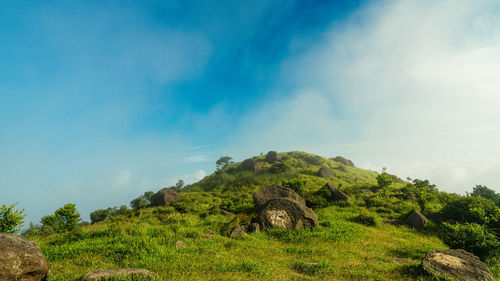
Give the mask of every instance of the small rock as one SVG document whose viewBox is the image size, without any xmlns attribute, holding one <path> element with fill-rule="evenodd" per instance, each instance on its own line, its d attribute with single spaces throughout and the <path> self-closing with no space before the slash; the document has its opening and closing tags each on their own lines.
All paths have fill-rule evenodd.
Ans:
<svg viewBox="0 0 500 281">
<path fill-rule="evenodd" d="M 360 192 L 362 194 L 373 194 L 373 192 L 371 190 L 367 189 L 361 189 Z"/>
<path fill-rule="evenodd" d="M 281 157 L 279 153 L 275 151 L 269 151 L 266 156 L 266 161 L 270 163 L 271 163 L 282 160 L 281 159 Z"/>
<path fill-rule="evenodd" d="M 412 211 L 408 216 L 405 222 L 406 222 L 407 225 L 417 228 L 422 229 L 428 224 L 428 221 L 426 217 L 421 213 L 417 211 Z"/>
<path fill-rule="evenodd" d="M 5 281 L 19 280 L 26 281 L 49 281 L 49 265 L 38 245 L 34 242 L 26 238 L 16 235 L 4 233 L 0 233 L 0 280 Z"/>
<path fill-rule="evenodd" d="M 245 233 L 246 235 L 245 230 L 244 228 L 240 226 L 237 226 L 232 229 L 229 237 L 232 238 L 237 238 L 243 236 Z"/>
<path fill-rule="evenodd" d="M 464 250 L 459 249 L 457 250 L 432 250 L 427 253 L 421 264 L 423 270 L 432 276 L 448 280 L 450 278 L 462 281 L 493 281 L 495 280 L 489 268 L 476 256 Z"/>
<path fill-rule="evenodd" d="M 260 232 L 260 225 L 257 223 L 252 223 L 246 227 L 246 231 L 249 233 Z"/>
<path fill-rule="evenodd" d="M 329 168 L 327 167 L 321 167 L 318 172 L 318 176 L 322 177 L 323 178 L 331 178 L 335 176 L 334 172 Z"/>
<path fill-rule="evenodd" d="M 116 269 L 96 270 L 89 272 L 81 277 L 79 281 L 91 281 L 106 280 L 114 278 L 122 278 L 126 277 L 133 278 L 139 278 L 156 277 L 155 273 L 145 269 L 129 268 L 114 268 Z"/>
<path fill-rule="evenodd" d="M 224 210 L 221 209 L 220 212 L 223 216 L 229 217 L 233 217 L 236 216 L 234 213 Z"/>
<path fill-rule="evenodd" d="M 327 183 L 324 187 L 328 188 L 328 189 L 330 192 L 330 196 L 329 201 L 350 201 L 351 199 L 349 196 L 338 189 L 331 183 Z"/>
<path fill-rule="evenodd" d="M 245 159 L 240 166 L 240 169 L 244 171 L 249 171 L 256 172 L 261 170 L 262 169 L 260 165 L 258 165 L 256 161 L 252 159 Z"/>
<path fill-rule="evenodd" d="M 215 232 L 211 230 L 206 230 L 204 233 L 205 236 L 210 237 L 215 237 Z"/>
<path fill-rule="evenodd" d="M 184 248 L 188 246 L 187 244 L 181 241 L 177 241 L 175 244 L 175 247 L 178 248 Z"/>
</svg>

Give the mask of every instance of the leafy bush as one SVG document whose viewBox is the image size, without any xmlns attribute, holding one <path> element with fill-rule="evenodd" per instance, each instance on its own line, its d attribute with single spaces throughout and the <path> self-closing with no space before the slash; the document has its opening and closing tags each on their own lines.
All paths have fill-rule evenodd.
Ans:
<svg viewBox="0 0 500 281">
<path fill-rule="evenodd" d="M 80 214 L 76 210 L 75 204 L 69 203 L 60 208 L 52 215 L 45 216 L 41 218 L 42 228 L 47 227 L 52 229 L 56 232 L 60 233 L 73 230 L 76 228 L 80 219 Z"/>
<path fill-rule="evenodd" d="M 500 206 L 500 193 L 495 193 L 495 191 L 485 186 L 480 185 L 476 185 L 473 189 L 473 192 L 469 195 L 478 197 L 479 196 L 492 200 L 498 206 Z"/>
<path fill-rule="evenodd" d="M 458 224 L 452 225 L 447 223 L 443 223 L 441 229 L 441 237 L 446 244 L 455 249 L 463 249 L 477 255 L 481 260 L 486 261 L 500 257 L 500 241 L 497 240 L 495 236 L 489 232 L 486 227 L 475 223 Z"/>
<path fill-rule="evenodd" d="M 282 186 L 289 188 L 294 191 L 298 194 L 302 196 L 304 196 L 304 192 L 305 192 L 304 188 L 306 184 L 306 181 L 300 180 L 296 179 L 298 180 L 284 181 L 282 182 Z"/>
<path fill-rule="evenodd" d="M 153 197 L 155 193 L 151 191 L 147 191 L 142 195 L 131 201 L 130 204 L 131 205 L 132 209 L 137 210 L 151 206 L 153 198 Z"/>
<path fill-rule="evenodd" d="M 451 219 L 463 223 L 474 223 L 482 225 L 486 225 L 493 227 L 497 225 L 500 220 L 500 208 L 495 205 L 493 201 L 482 197 L 477 197 L 470 196 L 466 197 L 458 197 L 446 204 L 442 211 L 445 219 Z"/>
<path fill-rule="evenodd" d="M 380 219 L 377 214 L 372 213 L 365 209 L 362 209 L 362 210 L 358 216 L 353 218 L 353 221 L 367 226 L 378 226 L 380 223 Z"/>
<path fill-rule="evenodd" d="M 279 162 L 274 164 L 270 167 L 269 171 L 274 174 L 287 172 L 290 168 L 289 166 L 282 162 Z"/>
<path fill-rule="evenodd" d="M 23 220 L 26 215 L 24 213 L 24 209 L 20 210 L 13 211 L 13 208 L 19 203 L 16 203 L 8 207 L 7 208 L 5 204 L 0 207 L 0 232 L 9 233 L 17 233 L 20 229 L 23 223 Z"/>
<path fill-rule="evenodd" d="M 384 188 L 392 184 L 393 180 L 389 175 L 388 173 L 384 172 L 383 173 L 378 175 L 377 178 L 377 180 L 379 187 Z"/>
<path fill-rule="evenodd" d="M 90 213 L 90 214 L 91 223 L 94 223 L 106 220 L 108 217 L 110 213 L 110 208 L 107 209 L 99 209 Z"/>
</svg>

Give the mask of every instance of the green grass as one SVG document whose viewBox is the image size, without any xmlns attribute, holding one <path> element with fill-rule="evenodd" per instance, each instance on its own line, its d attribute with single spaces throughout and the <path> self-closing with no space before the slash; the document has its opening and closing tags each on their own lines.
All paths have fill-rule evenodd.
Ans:
<svg viewBox="0 0 500 281">
<path fill-rule="evenodd" d="M 28 237 L 38 243 L 51 265 L 51 280 L 76 280 L 88 271 L 120 267 L 144 268 L 158 273 L 158 280 L 434 280 L 422 274 L 418 266 L 427 252 L 433 249 L 447 249 L 446 245 L 438 238 L 435 227 L 429 227 L 424 231 L 384 224 L 383 219 L 400 219 L 411 210 L 420 210 L 417 202 L 404 199 L 404 182 L 397 182 L 375 194 L 359 194 L 362 187 L 377 191 L 377 173 L 344 165 L 333 160 L 302 152 L 281 153 L 286 170 L 279 173 L 271 172 L 271 164 L 265 162 L 265 155 L 253 157 L 263 167 L 258 173 L 239 171 L 239 163 L 232 164 L 194 184 L 186 187 L 181 193 L 181 200 L 168 207 L 148 208 L 134 211 L 130 217 L 112 217 L 102 222 L 80 227 L 75 231 L 69 233 Z M 248 224 L 254 215 L 252 193 L 268 184 L 278 184 L 290 180 L 305 181 L 305 198 L 314 199 L 319 226 L 313 229 L 290 230 L 270 229 L 233 239 L 227 237 L 228 233 L 236 224 Z M 329 204 L 325 201 L 317 200 L 320 188 L 328 182 L 333 182 L 353 199 L 348 203 Z M 332 168 L 336 177 L 329 179 L 321 178 L 316 175 L 321 166 Z M 221 216 L 213 207 L 228 210 L 237 214 L 236 218 Z M 500 264 L 492 264 L 491 269 L 496 278 L 500 278 Z M 174 244 L 179 240 L 185 242 L 188 247 L 176 248 Z M 204 233 L 208 230 L 215 231 L 215 237 Z M 397 259 L 408 262 L 398 264 Z"/>
</svg>

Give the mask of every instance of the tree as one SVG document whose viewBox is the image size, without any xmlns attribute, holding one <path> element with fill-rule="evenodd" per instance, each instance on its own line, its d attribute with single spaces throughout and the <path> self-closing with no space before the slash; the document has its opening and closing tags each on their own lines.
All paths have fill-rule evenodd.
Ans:
<svg viewBox="0 0 500 281">
<path fill-rule="evenodd" d="M 24 221 L 23 221 L 26 214 L 24 214 L 24 209 L 20 210 L 13 211 L 13 208 L 20 203 L 16 203 L 8 207 L 7 208 L 5 204 L 0 207 L 0 232 L 9 233 L 17 233 L 20 229 Z"/>
<path fill-rule="evenodd" d="M 383 173 L 378 175 L 377 178 L 377 180 L 379 187 L 384 188 L 390 185 L 393 181 L 393 180 L 389 175 L 388 173 L 384 172 Z"/>
<path fill-rule="evenodd" d="M 216 162 L 216 166 L 218 170 L 223 169 L 226 167 L 230 164 L 235 163 L 232 161 L 232 157 L 226 156 L 222 156 L 224 157 L 220 157 Z"/>
<path fill-rule="evenodd" d="M 144 208 L 151 206 L 153 198 L 153 197 L 155 193 L 151 191 L 147 191 L 142 195 L 131 201 L 130 204 L 132 208 L 132 209 L 136 210 Z"/>
<path fill-rule="evenodd" d="M 181 179 L 180 178 L 176 184 L 176 188 L 180 190 L 181 189 L 183 188 L 185 184 L 184 180 Z"/>
<path fill-rule="evenodd" d="M 111 211 L 111 208 L 107 208 L 109 209 L 99 209 L 92 212 L 90 214 L 91 223 L 95 223 L 101 221 L 103 221 L 107 219 Z"/>
<path fill-rule="evenodd" d="M 75 204 L 69 203 L 55 211 L 54 215 L 50 215 L 42 217 L 41 222 L 44 227 L 50 227 L 56 232 L 60 233 L 73 230 L 77 227 L 80 220 L 80 215 L 76 209 Z"/>
<path fill-rule="evenodd" d="M 499 193 L 495 193 L 495 191 L 485 186 L 481 185 L 477 185 L 473 188 L 473 192 L 469 195 L 477 197 L 480 196 L 484 198 L 492 200 L 497 206 L 500 206 L 500 195 Z"/>
</svg>

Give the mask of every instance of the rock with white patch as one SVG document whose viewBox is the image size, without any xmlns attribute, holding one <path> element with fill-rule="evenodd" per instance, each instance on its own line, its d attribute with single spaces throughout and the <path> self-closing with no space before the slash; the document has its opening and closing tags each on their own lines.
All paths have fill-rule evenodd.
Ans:
<svg viewBox="0 0 500 281">
<path fill-rule="evenodd" d="M 259 208 L 257 220 L 261 226 L 265 227 L 285 229 L 312 228 L 318 226 L 318 220 L 316 215 L 313 210 L 307 207 L 303 204 L 295 200 L 288 198 L 276 198 L 268 201 Z"/>
</svg>

